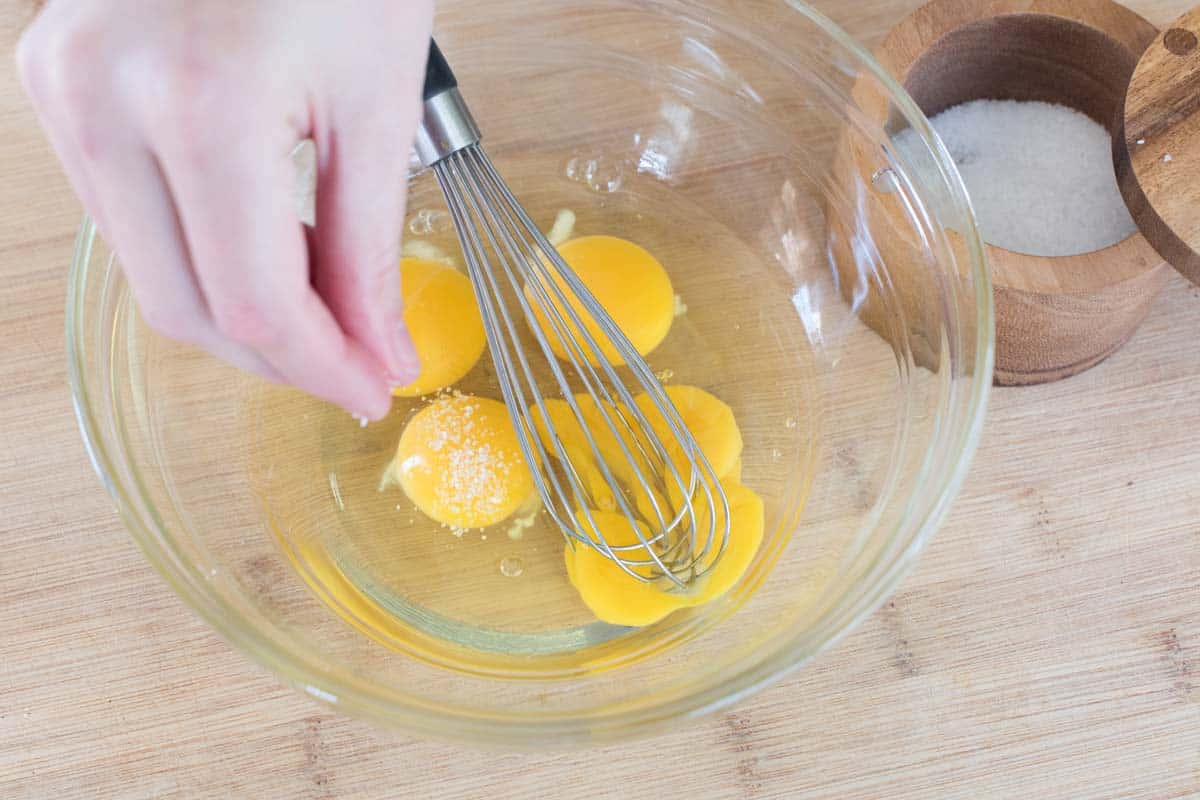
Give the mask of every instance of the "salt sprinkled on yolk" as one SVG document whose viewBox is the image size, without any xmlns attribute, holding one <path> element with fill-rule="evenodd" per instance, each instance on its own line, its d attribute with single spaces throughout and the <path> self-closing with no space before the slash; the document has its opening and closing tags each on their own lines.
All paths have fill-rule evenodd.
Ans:
<svg viewBox="0 0 1200 800">
<path fill-rule="evenodd" d="M 405 386 L 393 388 L 393 394 L 403 397 L 413 397 L 433 393 L 458 381 L 472 369 L 484 351 L 486 340 L 476 300 L 468 278 L 451 266 L 428 259 L 405 257 L 400 264 L 404 321 L 411 335 L 421 366 L 420 374 L 415 381 Z"/>
<path fill-rule="evenodd" d="M 603 307 L 641 355 L 646 355 L 661 343 L 666 336 L 675 317 L 675 296 L 670 279 L 662 265 L 648 251 L 634 243 L 614 236 L 591 235 L 571 239 L 558 247 L 558 252 Z M 586 330 L 599 342 L 603 357 L 611 364 L 619 366 L 625 363 L 598 326 L 566 288 L 565 282 L 556 276 L 555 281 L 570 299 L 570 305 L 584 318 Z M 547 334 L 553 352 L 560 358 L 566 358 L 566 349 L 548 318 L 539 310 L 535 310 L 536 322 Z M 536 289 L 526 285 L 525 292 L 531 303 L 535 303 Z M 595 366 L 598 362 L 591 353 L 587 353 L 588 362 Z M 553 303 L 566 318 L 566 311 L 557 300 Z M 579 338 L 576 328 L 571 324 L 572 338 Z"/>
<path fill-rule="evenodd" d="M 462 395 L 437 398 L 416 414 L 403 431 L 392 468 L 395 478 L 411 501 L 424 513 L 436 521 L 455 529 L 481 528 L 498 523 L 515 513 L 531 496 L 535 489 L 532 477 L 523 459 L 516 434 L 504 404 L 491 399 Z"/>
</svg>

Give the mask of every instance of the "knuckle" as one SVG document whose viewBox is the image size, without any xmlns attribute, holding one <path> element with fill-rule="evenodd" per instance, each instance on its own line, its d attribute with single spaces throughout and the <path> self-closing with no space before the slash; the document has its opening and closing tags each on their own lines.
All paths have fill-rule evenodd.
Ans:
<svg viewBox="0 0 1200 800">
<path fill-rule="evenodd" d="M 337 293 L 357 299 L 373 300 L 380 297 L 389 297 L 400 292 L 400 274 L 392 255 L 400 250 L 398 234 L 392 236 L 385 226 L 380 226 L 373 234 L 369 244 L 346 247 L 332 241 L 323 242 L 326 254 L 317 280 L 324 280 Z"/>
<path fill-rule="evenodd" d="M 114 129 L 110 121 L 96 111 L 95 100 L 86 90 L 73 87 L 64 94 L 62 123 L 79 153 L 88 161 L 95 162 L 103 160 L 110 149 L 110 144 L 114 136 Z"/>
<path fill-rule="evenodd" d="M 113 128 L 105 122 L 105 112 L 112 98 L 111 61 L 107 56 L 103 34 L 90 21 L 73 19 L 50 26 L 41 25 L 41 19 L 25 33 L 18 45 L 17 60 L 23 83 L 36 105 L 45 110 L 52 109 L 49 118 L 85 156 L 93 159 L 99 156 Z"/>
<path fill-rule="evenodd" d="M 19 72 L 28 91 L 37 99 L 45 99 L 58 93 L 63 84 L 63 76 L 73 73 L 81 60 L 79 51 L 83 38 L 78 32 L 76 25 L 52 24 L 38 18 L 20 37 L 16 50 L 16 59 Z"/>
<path fill-rule="evenodd" d="M 40 26 L 35 24 L 26 30 L 19 39 L 15 51 L 15 56 L 18 72 L 26 91 L 36 99 L 40 99 L 45 95 L 46 85 L 46 70 L 43 56 L 45 49 L 41 41 Z"/>
<path fill-rule="evenodd" d="M 216 64 L 203 52 L 185 50 L 177 53 L 162 53 L 157 57 L 164 98 L 174 110 L 194 107 L 209 108 L 219 91 L 218 69 Z"/>
<path fill-rule="evenodd" d="M 244 96 L 234 82 L 223 74 L 225 69 L 210 62 L 206 55 L 184 54 L 167 58 L 159 70 L 154 91 L 156 99 L 148 108 L 151 127 L 159 133 L 175 155 L 201 170 L 221 153 L 220 139 L 233 133 L 224 122 L 236 104 L 234 98 Z"/>
<path fill-rule="evenodd" d="M 78 18 L 61 26 L 53 38 L 54 45 L 50 50 L 57 63 L 76 69 L 87 65 L 98 53 L 104 41 L 103 31 L 95 24 L 85 18 Z"/>
<path fill-rule="evenodd" d="M 115 132 L 110 120 L 106 120 L 102 114 L 96 113 L 95 100 L 86 90 L 73 87 L 65 92 L 63 106 L 63 124 L 80 154 L 90 162 L 102 161 L 109 150 Z"/>
<path fill-rule="evenodd" d="M 151 56 L 159 82 L 160 100 L 174 112 L 191 110 L 198 115 L 211 115 L 229 106 L 232 97 L 245 96 L 244 88 L 255 79 L 256 67 L 246 59 L 238 58 L 218 50 L 202 41 L 185 41 L 170 49 L 160 49 Z"/>
<path fill-rule="evenodd" d="M 282 340 L 283 328 L 276 316 L 268 311 L 266 305 L 245 299 L 231 299 L 213 303 L 212 309 L 214 322 L 219 332 L 231 340 L 256 348 L 268 349 L 279 344 Z"/>
<path fill-rule="evenodd" d="M 161 336 L 177 341 L 190 344 L 197 344 L 200 339 L 201 328 L 194 314 L 186 313 L 180 313 L 171 309 L 153 305 L 144 305 L 140 309 L 141 317 L 147 326 Z"/>
</svg>

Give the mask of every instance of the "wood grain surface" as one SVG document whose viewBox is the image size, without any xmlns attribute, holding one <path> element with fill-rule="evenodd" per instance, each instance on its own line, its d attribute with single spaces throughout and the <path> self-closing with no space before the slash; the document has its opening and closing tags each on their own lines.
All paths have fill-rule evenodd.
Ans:
<svg viewBox="0 0 1200 800">
<path fill-rule="evenodd" d="M 116 518 L 79 442 L 65 378 L 62 315 L 66 269 L 80 210 L 36 127 L 7 58 L 0 73 L 0 444 L 0 798 L 582 798 L 642 796 L 709 798 L 1167 798 L 1200 796 L 1200 396 L 1200 357 L 1193 343 L 1200 324 L 1200 290 L 1174 274 L 1135 338 L 1102 365 L 1068 380 L 1032 388 L 995 390 L 982 446 L 967 485 L 918 569 L 884 608 L 816 663 L 734 708 L 648 741 L 566 753 L 528 754 L 485 752 L 390 735 L 334 713 L 283 687 L 219 639 L 178 601 L 142 558 Z M 817 4 L 869 45 L 916 3 L 908 0 L 824 0 Z M 1158 26 L 1177 18 L 1192 0 L 1136 0 L 1130 4 Z M 7 2 L 0 11 L 0 36 L 10 46 L 24 17 Z"/>
</svg>

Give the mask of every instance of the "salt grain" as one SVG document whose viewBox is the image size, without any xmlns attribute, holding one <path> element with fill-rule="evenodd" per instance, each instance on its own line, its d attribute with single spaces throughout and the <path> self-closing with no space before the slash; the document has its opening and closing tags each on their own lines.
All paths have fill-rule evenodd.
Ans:
<svg viewBox="0 0 1200 800">
<path fill-rule="evenodd" d="M 978 100 L 951 107 L 930 120 L 958 167 L 972 201 L 983 238 L 991 244 L 1014 251 L 1043 256 L 1062 256 L 1090 252 L 1115 244 L 1137 230 L 1120 194 L 1111 160 L 1111 140 L 1107 129 L 1085 115 L 1061 105 L 1038 102 Z M 918 155 L 923 146 L 911 128 L 895 136 L 895 145 L 914 165 L 929 160 Z"/>
<path fill-rule="evenodd" d="M 440 476 L 436 490 L 438 502 L 456 516 L 477 515 L 492 516 L 503 508 L 507 498 L 506 489 L 509 472 L 518 466 L 507 452 L 495 450 L 486 439 L 485 429 L 474 413 L 480 409 L 476 404 L 456 405 L 434 400 L 427 413 L 431 414 L 431 426 L 438 433 L 426 445 L 432 452 L 450 447 L 444 470 Z M 405 472 L 410 466 L 407 458 L 400 469 Z M 427 468 L 425 464 L 412 464 L 412 468 Z"/>
</svg>

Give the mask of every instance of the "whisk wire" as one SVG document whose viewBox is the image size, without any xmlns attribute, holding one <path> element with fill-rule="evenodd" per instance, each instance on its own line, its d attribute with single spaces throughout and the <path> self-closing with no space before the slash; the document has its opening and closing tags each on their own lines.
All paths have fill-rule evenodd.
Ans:
<svg viewBox="0 0 1200 800">
<path fill-rule="evenodd" d="M 641 462 L 626 447 L 626 438 L 637 447 L 646 464 L 652 462 L 635 428 L 626 420 L 620 406 L 596 373 L 593 364 L 602 364 L 610 381 L 623 390 L 624 385 L 605 358 L 602 347 L 591 339 L 592 354 L 583 353 L 579 337 L 573 336 L 558 309 L 566 309 L 577 329 L 583 323 L 565 295 L 543 267 L 543 259 L 549 258 L 561 262 L 561 258 L 537 228 L 524 219 L 524 227 L 512 218 L 511 203 L 505 204 L 501 195 L 502 185 L 486 157 L 468 150 L 465 157 L 476 159 L 476 165 L 493 180 L 483 182 L 483 190 L 495 210 L 510 224 L 507 228 L 502 224 L 499 229 L 505 241 L 511 243 L 510 231 L 515 231 L 523 246 L 523 260 L 535 274 L 537 280 L 524 279 L 525 288 L 539 298 L 546 318 L 589 394 L 600 397 L 597 413 L 632 468 L 634 476 L 657 517 L 658 529 L 665 532 L 638 544 L 614 548 L 631 550 L 655 543 L 678 525 L 687 509 L 683 509 L 669 524 L 663 515 L 653 486 L 641 469 Z M 607 480 L 611 482 L 613 477 L 583 413 L 554 365 L 564 397 Z M 664 446 L 656 437 L 650 437 L 660 463 L 669 463 Z M 615 409 L 629 436 L 621 436 L 608 413 L 610 407 Z M 547 357 L 552 360 L 553 354 L 546 337 L 539 336 L 535 328 L 534 333 Z M 518 295 L 524 311 L 529 316 L 533 311 L 524 298 Z M 535 244 L 529 241 L 526 230 L 534 231 Z M 557 304 L 548 297 L 547 289 L 555 293 Z M 626 390 L 624 399 L 628 404 L 633 399 Z M 510 256 L 517 257 L 509 246 Z M 561 269 L 570 270 L 564 262 Z"/>
<path fill-rule="evenodd" d="M 543 312 L 588 393 L 601 399 L 597 409 L 598 415 L 620 449 L 647 501 L 655 511 L 658 534 L 646 539 L 637 531 L 639 543 L 610 548 L 619 551 L 646 551 L 646 546 L 666 539 L 686 515 L 691 515 L 688 533 L 693 533 L 697 524 L 691 504 L 685 504 L 669 524 L 663 515 L 658 498 L 661 487 L 653 485 L 642 469 L 642 464 L 654 464 L 643 442 L 648 439 L 655 452 L 657 462 L 673 474 L 682 496 L 690 496 L 695 489 L 696 475 L 690 475 L 691 482 L 686 488 L 663 444 L 645 418 L 596 341 L 587 339 L 593 350 L 590 355 L 581 351 L 579 335 L 573 336 L 558 310 L 563 309 L 572 317 L 571 323 L 578 331 L 583 321 L 544 265 L 548 261 L 556 261 L 565 275 L 570 269 L 528 217 L 518 221 L 512 219 L 512 198 L 508 195 L 509 204 L 502 203 L 494 194 L 502 186 L 493 168 L 489 173 L 493 179 L 487 190 L 494 205 L 510 224 L 506 230 L 515 230 L 524 246 L 526 261 L 537 279 L 531 280 L 526 276 L 525 286 L 541 299 Z M 597 460 L 611 482 L 605 458 L 573 396 L 568 392 L 566 398 Z M 643 437 L 627 419 L 620 403 L 608 390 L 593 368 L 592 364 L 599 364 L 622 397 L 625 406 L 641 417 Z M 484 155 L 467 151 L 467 158 L 475 157 L 480 168 L 491 168 Z M 611 407 L 629 435 L 623 437 L 608 412 Z M 628 561 L 631 566 L 650 565 L 662 567 L 662 559 L 655 557 L 649 562 Z M 637 459 L 625 444 L 631 441 L 643 458 Z M 634 516 L 619 494 L 617 500 L 628 515 Z M 536 328 L 532 331 L 546 350 L 547 343 Z M 530 244 L 526 231 L 531 232 L 538 245 Z M 547 295 L 547 289 L 555 293 L 556 304 Z M 694 545 L 694 538 L 688 538 L 688 546 Z M 670 548 L 663 553 L 669 556 L 674 548 Z M 523 302 L 527 314 L 532 310 Z M 600 306 L 600 314 L 607 315 Z"/>
<path fill-rule="evenodd" d="M 631 368 L 640 363 L 640 357 L 608 313 L 591 298 L 582 283 L 519 205 L 482 151 L 467 154 L 477 159 L 478 166 L 489 174 L 495 187 L 507 202 L 499 206 L 524 240 L 524 230 L 532 231 L 541 251 L 540 258 L 525 239 L 530 267 L 538 279 L 527 283 L 543 300 L 545 313 L 564 349 L 573 352 L 572 362 L 589 392 L 601 395 L 616 412 L 632 442 L 647 464 L 653 461 L 643 445 L 643 438 L 625 416 L 621 404 L 637 416 L 642 429 L 655 451 L 654 459 L 668 467 L 685 497 L 695 491 L 696 475 L 689 476 L 691 483 L 685 488 L 665 448 L 625 385 L 609 363 L 600 345 L 593 339 L 572 334 L 559 313 L 560 308 L 570 314 L 576 331 L 581 330 L 582 320 L 544 264 L 552 261 L 555 268 L 606 334 L 609 341 Z M 636 459 L 624 447 L 625 437 L 620 437 L 607 414 L 607 407 L 599 409 L 633 467 L 651 501 L 655 499 Z M 621 396 L 620 401 L 613 398 L 592 367 L 593 362 L 600 364 Z M 581 338 L 592 344 L 592 357 L 582 354 L 578 346 Z M 668 422 L 675 413 L 673 406 L 663 397 L 668 412 L 663 416 Z M 519 223 L 512 221 L 508 210 L 512 208 L 520 218 Z M 555 293 L 555 303 L 546 298 L 547 288 Z M 667 528 L 674 528 L 682 513 Z"/>
<path fill-rule="evenodd" d="M 539 262 L 539 255 L 522 228 L 513 223 L 507 207 L 499 203 L 495 193 L 495 186 L 481 180 L 469 170 L 456 170 L 456 183 L 461 187 L 465 182 L 473 191 L 466 193 L 468 201 L 483 223 L 483 228 L 494 253 L 500 254 L 497 238 L 503 242 L 510 259 L 497 259 L 515 291 L 517 300 L 528 319 L 533 319 L 530 305 L 519 289 L 522 283 L 544 296 L 544 287 L 528 281 L 527 276 L 522 272 L 523 281 L 514 274 L 513 266 L 526 265 Z M 580 489 L 586 490 L 586 483 L 579 474 L 572 459 L 564 450 L 560 436 L 555 435 L 550 415 L 542 402 L 542 394 L 535 389 L 533 393 L 534 403 L 560 456 L 558 464 L 569 472 L 577 503 L 587 520 L 591 534 L 579 531 L 573 520 L 553 508 L 552 514 L 573 539 L 581 540 L 603 552 L 629 574 L 635 575 L 634 568 L 641 566 L 651 566 L 675 579 L 671 566 L 654 550 L 653 545 L 665 536 L 646 538 L 637 526 L 633 526 L 639 545 L 613 546 L 599 535 L 598 528 L 589 511 L 596 502 L 584 502 L 580 495 Z M 611 486 L 617 483 L 595 439 L 562 371 L 554 358 L 552 349 L 544 337 L 536 336 L 566 402 L 591 448 L 594 462 L 602 472 L 606 481 Z M 514 414 L 514 423 L 529 433 L 530 438 L 544 458 L 545 451 L 535 434 L 536 422 L 525 413 Z M 576 340 L 570 338 L 561 317 L 554 313 L 553 322 L 560 337 L 572 345 L 576 354 L 581 353 Z M 649 554 L 650 559 L 643 562 L 621 557 L 615 551 L 635 549 Z M 636 519 L 636 515 L 623 494 L 615 493 L 614 499 L 628 519 Z M 582 362 L 574 358 L 570 359 L 583 380 L 587 380 L 587 371 L 596 379 L 594 370 L 579 371 L 578 366 L 587 364 L 586 356 Z M 520 350 L 526 377 L 532 386 L 534 379 Z M 510 318 L 507 312 L 507 305 L 500 296 L 499 301 L 500 309 L 507 322 Z M 659 526 L 667 526 L 654 500 Z M 587 388 L 603 388 L 603 384 L 596 380 Z M 497 214 L 505 216 L 510 224 L 506 228 L 504 219 L 497 219 Z M 497 289 L 494 279 L 488 275 L 491 288 Z M 554 476 L 553 465 L 543 461 L 549 468 L 550 475 Z M 520 239 L 522 247 L 517 246 L 513 233 Z M 594 350 L 596 356 L 603 355 L 597 345 Z M 649 483 L 642 477 L 643 484 L 649 492 Z M 563 500 L 563 492 L 556 492 L 559 500 Z M 523 404 L 518 404 L 519 411 L 528 407 Z M 569 503 L 564 510 L 569 515 Z M 483 203 L 479 202 L 478 195 L 482 195 Z M 549 243 L 542 247 L 544 253 Z M 607 424 L 612 427 L 610 419 Z"/>
<path fill-rule="evenodd" d="M 643 582 L 665 578 L 680 588 L 715 564 L 729 537 L 729 507 L 719 479 L 654 375 L 612 319 L 521 207 L 481 148 L 469 144 L 433 164 L 460 237 L 496 366 L 499 384 L 516 429 L 523 455 L 533 467 L 535 485 L 547 510 L 571 542 L 595 548 L 631 576 Z M 535 370 L 522 346 L 519 320 L 508 302 L 501 278 L 505 279 L 550 374 L 586 445 L 585 464 L 578 464 L 553 420 Z M 629 521 L 635 544 L 608 543 L 592 512 L 602 504 L 581 471 L 592 465 L 612 492 L 611 501 Z M 590 334 L 573 297 L 633 374 L 672 439 L 674 454 L 615 368 L 598 338 Z M 560 359 L 593 401 L 585 414 Z M 621 475 L 614 474 L 613 452 L 620 455 Z M 690 466 L 686 480 L 676 461 Z M 663 508 L 677 496 L 680 508 Z M 613 444 L 608 454 L 597 437 Z M 698 503 L 707 512 L 702 520 L 696 512 Z M 705 531 L 703 546 L 698 546 L 702 527 Z M 552 340 L 563 350 L 556 356 Z"/>
<path fill-rule="evenodd" d="M 499 254 L 500 250 L 493 230 L 498 230 L 512 261 L 497 259 L 514 287 L 520 286 L 511 263 L 521 263 L 508 232 L 482 211 L 489 206 L 474 195 L 479 186 L 468 180 L 469 172 L 462 167 L 460 154 L 456 153 L 434 168 L 446 170 L 448 181 L 459 193 L 453 202 L 452 214 L 461 225 L 470 244 L 469 266 L 480 290 L 477 294 L 487 329 L 496 330 L 497 309 L 510 336 L 505 345 L 518 341 L 518 334 L 503 294 L 492 271 L 486 268 L 486 254 L 477 228 L 482 227 L 492 251 Z M 506 347 L 499 348 L 498 375 L 504 397 L 518 400 L 510 405 L 523 454 L 530 463 L 543 465 L 546 470 L 535 470 L 535 484 L 542 490 L 541 472 L 548 476 L 555 489 L 554 495 L 561 504 L 547 503 L 547 510 L 564 531 L 576 539 L 582 538 L 571 512 L 572 505 L 563 490 L 551 460 L 535 430 L 533 423 L 523 412 L 528 406 L 519 379 L 522 372 L 531 387 L 536 387 L 536 379 L 524 353 L 519 347 L 512 347 L 522 367 L 519 374 L 513 366 L 513 360 Z M 586 519 L 591 530 L 598 530 L 591 511 L 594 504 L 585 497 L 586 486 L 565 448 L 562 437 L 550 435 L 558 457 L 558 463 L 571 473 L 568 483 L 574 495 L 575 506 Z M 543 352 L 562 392 L 570 398 L 569 385 L 548 346 L 544 344 Z M 628 572 L 633 573 L 612 551 L 602 536 L 585 538 Z M 550 419 L 541 392 L 531 391 L 533 402 L 546 422 Z M 527 314 L 532 312 L 518 291 L 515 296 Z M 466 213 L 468 204 L 476 215 Z M 476 218 L 483 224 L 476 226 Z M 530 458 L 536 450 L 537 458 Z"/>
<path fill-rule="evenodd" d="M 517 374 L 507 343 L 516 341 L 518 333 L 495 278 L 486 267 L 486 254 L 473 218 L 462 201 L 470 195 L 458 168 L 457 158 L 453 155 L 434 167 L 443 181 L 454 225 L 465 243 L 464 250 L 488 340 L 499 343 L 493 350 L 499 374 L 505 376 L 499 384 L 509 409 L 524 407 L 525 397 L 516 393 L 518 386 L 506 376 Z M 554 488 L 554 493 L 566 509 L 571 506 L 555 472 L 533 469 L 533 478 L 541 496 L 548 496 L 542 475 L 549 478 Z M 538 438 L 529 444 L 522 435 L 518 441 L 529 464 L 549 464 L 549 455 Z M 522 370 L 532 385 L 534 378 L 528 360 L 519 348 L 514 348 Z M 570 521 L 559 518 L 555 504 L 547 504 L 547 508 L 561 526 L 568 526 Z M 560 458 L 567 460 L 564 445 L 561 440 L 553 439 Z M 579 494 L 578 483 L 572 482 L 576 502 L 586 507 L 585 498 Z M 501 318 L 510 338 L 506 341 L 499 333 Z M 541 407 L 541 398 L 535 394 L 534 400 Z M 500 314 L 496 315 L 493 303 L 499 308 Z M 535 446 L 538 457 L 533 456 Z"/>
</svg>

